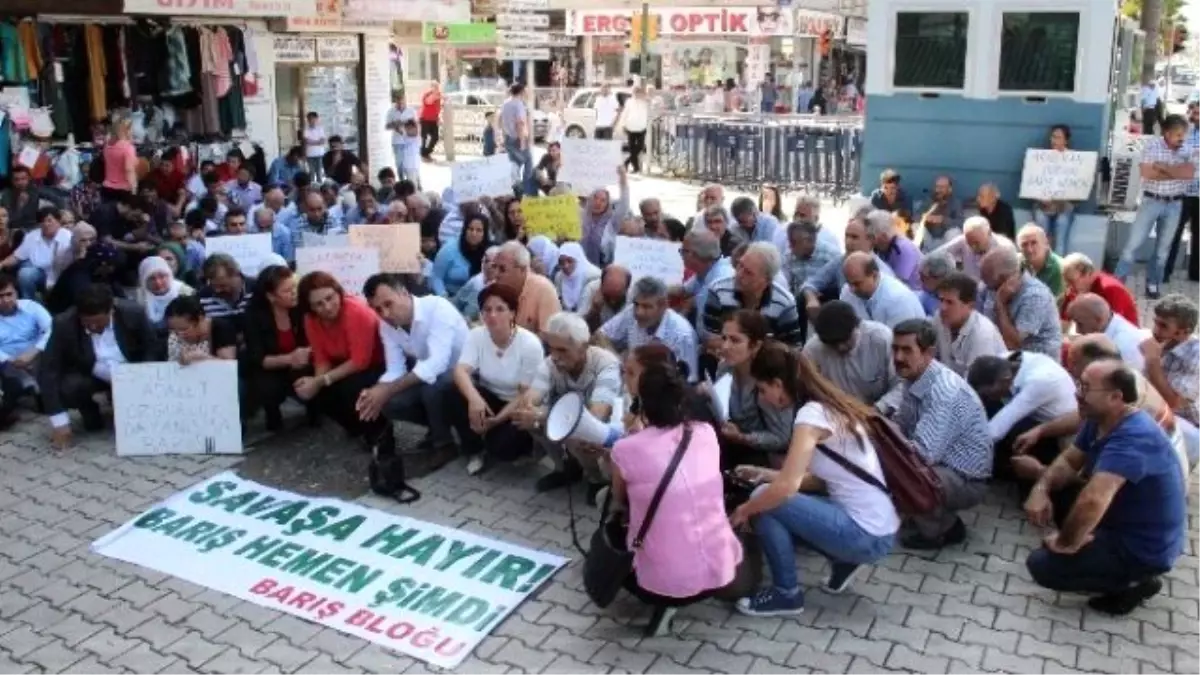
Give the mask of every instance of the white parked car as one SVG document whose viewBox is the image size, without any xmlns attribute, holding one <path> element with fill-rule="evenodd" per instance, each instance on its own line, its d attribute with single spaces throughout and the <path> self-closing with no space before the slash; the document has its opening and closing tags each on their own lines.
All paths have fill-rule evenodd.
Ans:
<svg viewBox="0 0 1200 675">
<path fill-rule="evenodd" d="M 455 107 L 455 122 L 456 138 L 479 138 L 485 123 L 484 116 L 487 112 L 499 112 L 500 107 L 508 96 L 506 92 L 481 90 L 451 92 L 445 95 L 446 100 Z M 532 116 L 534 142 L 543 142 L 550 132 L 550 117 L 540 110 L 534 110 Z"/>
</svg>

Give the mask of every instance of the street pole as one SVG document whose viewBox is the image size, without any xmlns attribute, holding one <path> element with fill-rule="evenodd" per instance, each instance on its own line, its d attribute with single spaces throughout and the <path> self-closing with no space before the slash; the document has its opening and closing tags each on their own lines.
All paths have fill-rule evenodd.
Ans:
<svg viewBox="0 0 1200 675">
<path fill-rule="evenodd" d="M 1143 83 L 1153 80 L 1161 41 L 1160 36 L 1160 26 L 1162 19 L 1164 0 L 1143 0 L 1140 19 L 1140 26 L 1144 33 L 1145 39 L 1141 78 Z"/>
<path fill-rule="evenodd" d="M 454 162 L 456 158 L 454 106 L 448 102 L 444 95 L 445 88 L 450 79 L 449 68 L 449 61 L 455 56 L 455 48 L 443 46 L 440 51 L 438 72 L 436 76 L 443 92 L 442 121 L 442 135 L 443 151 L 447 162 Z"/>
<path fill-rule="evenodd" d="M 642 5 L 642 9 L 640 45 L 640 54 L 639 61 L 641 66 L 640 70 L 643 87 L 648 87 L 650 83 L 651 77 L 649 62 L 649 35 L 651 22 L 649 3 L 645 1 Z"/>
</svg>

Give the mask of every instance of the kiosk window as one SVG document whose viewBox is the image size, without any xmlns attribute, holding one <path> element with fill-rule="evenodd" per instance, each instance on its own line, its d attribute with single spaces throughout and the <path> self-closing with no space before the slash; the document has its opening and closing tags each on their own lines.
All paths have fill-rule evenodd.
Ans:
<svg viewBox="0 0 1200 675">
<path fill-rule="evenodd" d="M 1072 93 L 1075 89 L 1080 17 L 1078 12 L 1009 12 L 1003 13 L 999 77 L 999 91 Z"/>
<path fill-rule="evenodd" d="M 963 89 L 965 85 L 968 22 L 969 17 L 967 12 L 898 12 L 895 48 L 893 85 L 897 87 L 916 88 Z"/>
</svg>

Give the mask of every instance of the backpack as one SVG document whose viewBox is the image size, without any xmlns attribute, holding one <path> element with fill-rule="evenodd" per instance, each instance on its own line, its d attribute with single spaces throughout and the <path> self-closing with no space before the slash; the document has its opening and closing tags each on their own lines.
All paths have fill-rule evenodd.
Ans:
<svg viewBox="0 0 1200 675">
<path fill-rule="evenodd" d="M 880 463 L 886 484 L 840 454 L 822 445 L 816 447 L 821 453 L 861 480 L 877 488 L 890 497 L 899 514 L 912 516 L 930 513 L 941 506 L 942 498 L 940 477 L 893 422 L 877 413 L 867 419 L 866 430 Z"/>
</svg>

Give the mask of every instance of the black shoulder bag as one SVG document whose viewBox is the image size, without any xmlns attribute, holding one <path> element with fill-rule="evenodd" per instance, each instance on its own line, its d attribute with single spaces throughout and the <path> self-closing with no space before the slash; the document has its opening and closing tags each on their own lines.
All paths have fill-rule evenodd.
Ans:
<svg viewBox="0 0 1200 675">
<path fill-rule="evenodd" d="M 612 496 L 610 490 L 604 502 L 599 525 L 592 537 L 590 549 L 585 555 L 583 575 L 585 590 L 592 601 L 599 607 L 604 608 L 611 604 L 633 570 L 634 552 L 641 547 L 667 489 L 690 443 L 692 432 L 690 424 L 685 423 L 682 439 L 657 487 L 638 532 L 630 548 L 626 544 L 627 525 L 616 519 L 609 519 Z"/>
</svg>

